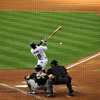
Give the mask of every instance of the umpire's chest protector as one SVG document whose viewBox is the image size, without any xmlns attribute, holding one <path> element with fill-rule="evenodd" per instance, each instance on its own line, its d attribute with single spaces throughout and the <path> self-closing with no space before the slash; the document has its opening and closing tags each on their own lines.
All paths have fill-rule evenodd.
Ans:
<svg viewBox="0 0 100 100">
<path fill-rule="evenodd" d="M 64 66 L 56 66 L 52 68 L 52 74 L 56 76 L 66 76 L 67 75 L 66 68 L 65 70 Z"/>
</svg>

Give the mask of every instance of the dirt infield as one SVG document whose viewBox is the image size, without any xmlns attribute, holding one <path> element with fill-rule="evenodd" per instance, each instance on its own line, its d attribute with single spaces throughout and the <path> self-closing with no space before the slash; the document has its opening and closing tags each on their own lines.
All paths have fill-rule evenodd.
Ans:
<svg viewBox="0 0 100 100">
<path fill-rule="evenodd" d="M 69 94 L 67 89 L 66 89 L 65 85 L 58 86 L 54 86 L 55 94 L 56 97 L 52 99 L 55 100 L 77 100 L 100 100 L 100 61 L 100 55 L 93 57 L 93 58 L 83 62 L 69 69 L 70 72 L 73 79 L 72 82 L 75 93 L 75 95 L 74 97 L 66 96 L 64 95 Z M 71 11 L 76 12 L 76 11 L 80 12 L 85 11 L 94 11 L 99 12 L 100 10 L 100 0 L 83 0 L 85 1 L 79 0 L 27 0 L 29 1 L 21 0 L 3 0 L 1 1 L 0 2 L 0 10 L 7 10 L 26 11 L 66 11 Z M 10 69 L 12 70 L 0 70 L 0 100 L 40 100 L 45 100 L 49 99 L 45 97 L 44 94 L 45 92 L 41 90 L 37 91 L 39 93 L 37 94 L 31 95 L 27 95 L 28 88 L 16 87 L 16 85 L 25 85 L 25 83 L 23 83 L 24 79 L 24 75 L 32 73 L 34 71 L 31 69 L 20 69 L 14 70 Z M 96 53 L 71 64 L 71 65 L 79 62 L 91 57 L 92 56 L 96 55 L 98 53 Z M 70 65 L 66 65 L 69 66 L 71 66 Z"/>
<path fill-rule="evenodd" d="M 67 100 L 65 99 L 72 100 L 100 100 L 100 60 L 100 53 L 99 51 L 99 56 L 97 53 L 89 56 L 85 58 L 73 63 L 74 64 L 78 63 L 77 65 L 72 68 L 69 69 L 70 72 L 73 79 L 72 82 L 75 93 L 75 95 L 74 97 L 66 96 L 64 95 L 69 94 L 68 90 L 65 85 L 55 85 L 54 87 L 55 95 L 56 97 L 52 99 L 55 100 Z M 38 89 L 37 94 L 31 95 L 27 95 L 28 88 L 20 87 L 16 87 L 16 85 L 25 85 L 27 84 L 23 83 L 25 81 L 23 77 L 24 76 L 33 72 L 33 70 L 31 69 L 18 69 L 16 70 L 0 70 L 0 96 L 1 100 L 31 100 L 35 99 L 38 100 L 42 99 L 43 100 L 48 99 L 44 96 L 45 92 L 43 90 L 39 90 Z M 84 60 L 87 59 L 89 60 Z M 95 56 L 96 55 L 98 56 Z M 83 61 L 85 62 L 82 62 Z M 83 63 L 80 63 L 81 62 Z"/>
</svg>

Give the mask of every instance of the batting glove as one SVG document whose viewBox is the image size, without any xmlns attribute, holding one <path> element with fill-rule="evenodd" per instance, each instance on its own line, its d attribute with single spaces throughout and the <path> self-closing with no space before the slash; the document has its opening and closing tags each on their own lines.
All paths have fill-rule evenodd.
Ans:
<svg viewBox="0 0 100 100">
<path fill-rule="evenodd" d="M 41 40 L 42 43 L 44 43 L 44 40 Z"/>
</svg>

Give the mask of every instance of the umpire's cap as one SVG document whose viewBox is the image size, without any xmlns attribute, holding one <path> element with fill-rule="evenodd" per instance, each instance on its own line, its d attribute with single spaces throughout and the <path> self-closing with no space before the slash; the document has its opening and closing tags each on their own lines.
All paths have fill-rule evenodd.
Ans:
<svg viewBox="0 0 100 100">
<path fill-rule="evenodd" d="M 53 65 L 58 65 L 58 61 L 54 60 L 52 60 L 50 64 L 50 65 L 55 64 Z"/>
<path fill-rule="evenodd" d="M 31 42 L 30 45 L 33 49 L 36 48 L 36 44 L 33 42 Z"/>
<path fill-rule="evenodd" d="M 38 72 L 42 70 L 42 66 L 41 65 L 37 65 L 35 68 L 36 71 Z"/>
</svg>

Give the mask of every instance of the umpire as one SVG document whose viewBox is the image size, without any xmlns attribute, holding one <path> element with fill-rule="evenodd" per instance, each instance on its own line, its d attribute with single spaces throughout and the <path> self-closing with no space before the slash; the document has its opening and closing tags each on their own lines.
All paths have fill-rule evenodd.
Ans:
<svg viewBox="0 0 100 100">
<path fill-rule="evenodd" d="M 50 64 L 52 66 L 50 67 L 52 68 L 48 69 L 47 74 L 50 75 L 52 74 L 54 77 L 53 79 L 48 79 L 47 82 L 47 86 L 46 97 L 54 97 L 53 92 L 53 84 L 57 85 L 60 84 L 66 84 L 70 93 L 70 96 L 74 96 L 74 92 L 72 88 L 71 82 L 71 78 L 68 74 L 67 69 L 66 70 L 64 66 L 59 66 L 57 61 L 56 60 L 52 60 Z"/>
</svg>

